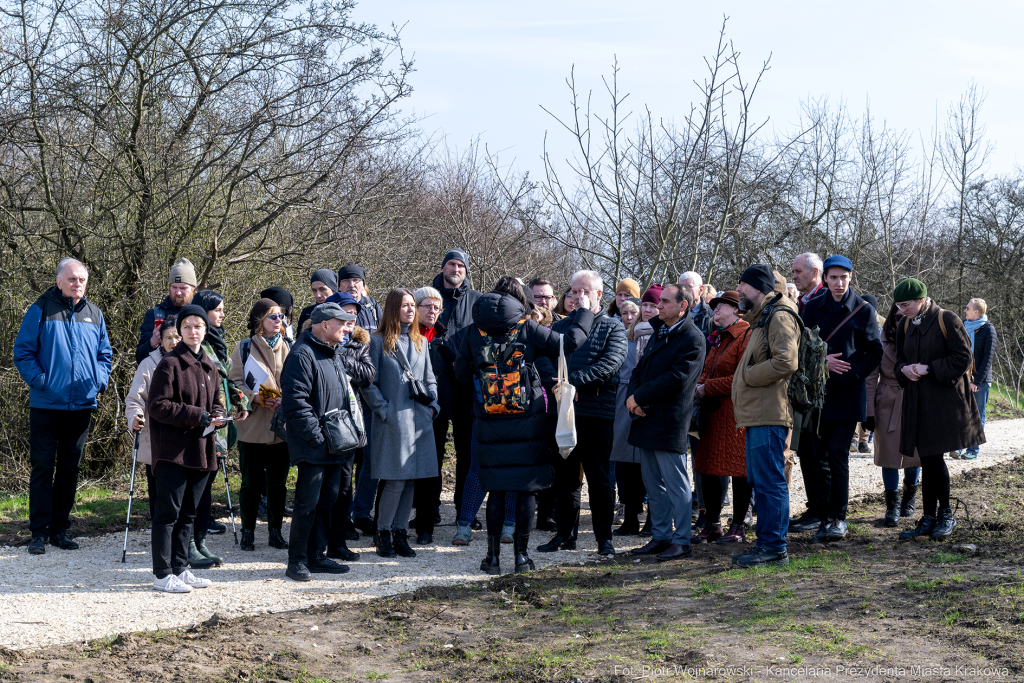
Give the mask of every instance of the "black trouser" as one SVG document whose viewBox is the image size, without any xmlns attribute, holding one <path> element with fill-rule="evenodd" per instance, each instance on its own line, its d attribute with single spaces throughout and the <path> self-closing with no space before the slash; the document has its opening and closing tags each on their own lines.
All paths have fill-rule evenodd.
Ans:
<svg viewBox="0 0 1024 683">
<path fill-rule="evenodd" d="M 464 485 L 471 467 L 471 452 L 472 424 L 473 420 L 470 405 L 461 405 L 455 404 L 452 409 L 450 417 L 456 458 L 456 482 L 454 496 L 454 501 L 456 508 L 456 519 L 461 503 Z M 446 435 L 448 428 L 448 417 L 441 417 L 434 421 L 435 441 L 438 429 Z M 416 516 L 419 517 L 419 509 Z"/>
<path fill-rule="evenodd" d="M 506 491 L 492 491 L 487 494 L 486 514 L 487 532 L 489 536 L 501 535 L 504 524 Z M 517 492 L 516 506 L 515 533 L 530 534 L 533 516 L 536 508 L 534 492 Z"/>
<path fill-rule="evenodd" d="M 442 478 L 441 473 L 447 440 L 448 416 L 442 415 L 433 421 L 434 436 L 439 476 L 416 480 L 415 485 L 413 505 L 416 511 L 415 524 L 416 533 L 428 533 L 433 534 L 435 523 L 435 516 L 439 509 L 442 486 Z"/>
<path fill-rule="evenodd" d="M 849 495 L 849 448 L 858 423 L 854 421 L 836 421 L 822 419 L 818 425 L 818 433 L 813 439 L 815 477 L 813 481 L 814 491 L 813 495 L 815 516 L 820 520 L 834 519 L 845 520 L 847 512 Z"/>
<path fill-rule="evenodd" d="M 643 505 L 646 492 L 639 463 L 623 462 L 614 462 L 619 499 L 625 507 L 624 516 L 627 522 L 631 520 L 636 521 L 636 517 L 643 512 Z"/>
<path fill-rule="evenodd" d="M 154 473 L 152 465 L 146 464 L 144 467 L 147 484 L 148 501 L 151 521 L 155 518 L 155 507 L 156 485 Z"/>
<path fill-rule="evenodd" d="M 198 543 L 204 539 L 208 533 L 211 516 L 212 500 L 212 487 L 218 473 L 215 471 L 210 473 L 203 491 L 198 503 L 193 528 L 193 539 Z"/>
<path fill-rule="evenodd" d="M 581 464 L 588 484 L 590 506 L 595 537 L 598 543 L 612 539 L 611 530 L 614 514 L 615 494 L 610 477 L 610 455 L 614 420 L 576 416 L 577 445 L 566 459 L 556 458 L 557 529 L 559 537 L 570 538 L 578 518 L 581 505 L 579 495 L 581 487 L 579 469 Z"/>
<path fill-rule="evenodd" d="M 321 548 L 326 547 L 331 510 L 337 499 L 341 478 L 342 464 L 316 465 L 305 463 L 299 463 L 289 541 L 289 564 L 304 564 L 317 558 Z"/>
<path fill-rule="evenodd" d="M 950 507 L 950 480 L 947 466 L 943 454 L 920 457 L 921 463 L 922 509 L 924 515 L 936 516 L 938 509 Z"/>
<path fill-rule="evenodd" d="M 216 473 L 183 467 L 167 461 L 160 461 L 155 467 L 154 477 L 156 482 L 155 515 L 152 524 L 152 540 L 153 572 L 157 579 L 162 579 L 171 574 L 179 575 L 187 568 L 188 546 L 193 533 L 193 525 L 199 500 L 209 478 Z"/>
<path fill-rule="evenodd" d="M 335 549 L 346 547 L 347 543 L 346 535 L 350 526 L 349 512 L 352 504 L 353 492 L 353 473 L 356 452 L 355 451 L 340 465 L 339 490 L 336 501 L 331 510 L 327 543 L 328 548 Z"/>
<path fill-rule="evenodd" d="M 807 508 L 813 516 L 817 514 L 817 509 L 812 496 L 815 489 L 815 479 L 817 468 L 815 463 L 814 436 L 812 428 L 805 428 L 801 435 L 796 453 L 799 463 L 807 500 Z M 817 423 L 816 416 L 814 424 Z"/>
<path fill-rule="evenodd" d="M 92 413 L 91 409 L 73 411 L 30 408 L 30 458 L 32 467 L 29 494 L 29 523 L 32 536 L 49 536 L 68 531 L 69 526 L 69 515 L 74 505 L 80 461 L 84 450 Z"/>
<path fill-rule="evenodd" d="M 729 478 L 710 475 L 703 475 L 702 482 L 704 497 L 707 502 L 706 517 L 708 524 L 720 523 L 721 519 L 723 492 L 723 482 Z M 742 524 L 749 508 L 752 495 L 752 488 L 745 477 L 732 476 L 733 496 L 733 524 Z"/>
<path fill-rule="evenodd" d="M 267 520 L 270 529 L 281 530 L 286 500 L 287 482 L 290 465 L 287 443 L 265 444 L 238 441 L 241 486 L 239 494 L 241 523 L 244 530 L 256 530 L 259 504 L 262 491 L 267 490 Z"/>
</svg>

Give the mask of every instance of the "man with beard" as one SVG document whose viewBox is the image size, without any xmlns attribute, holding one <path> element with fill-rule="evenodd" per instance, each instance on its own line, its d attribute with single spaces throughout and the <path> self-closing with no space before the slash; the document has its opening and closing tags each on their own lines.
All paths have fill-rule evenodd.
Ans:
<svg viewBox="0 0 1024 683">
<path fill-rule="evenodd" d="M 140 330 L 139 343 L 135 351 L 136 363 L 141 363 L 152 351 L 158 347 L 161 341 L 159 331 L 161 322 L 171 316 L 176 316 L 182 308 L 191 302 L 197 287 L 197 279 L 194 265 L 186 258 L 181 258 L 171 268 L 169 278 L 169 293 L 160 304 L 146 311 Z"/>
<path fill-rule="evenodd" d="M 337 292 L 350 294 L 359 305 L 359 311 L 357 315 L 356 326 L 361 327 L 372 335 L 377 329 L 382 316 L 382 309 L 376 300 L 368 294 L 365 284 L 366 274 L 364 269 L 356 264 L 348 263 L 338 271 L 337 286 Z"/>
</svg>

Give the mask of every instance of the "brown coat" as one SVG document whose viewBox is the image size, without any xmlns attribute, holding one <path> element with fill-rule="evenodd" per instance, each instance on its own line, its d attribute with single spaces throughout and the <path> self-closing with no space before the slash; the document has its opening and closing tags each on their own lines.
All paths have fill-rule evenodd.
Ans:
<svg viewBox="0 0 1024 683">
<path fill-rule="evenodd" d="M 218 403 L 221 382 L 217 368 L 205 354 L 197 358 L 182 341 L 173 350 L 166 354 L 153 373 L 147 403 L 150 423 L 152 460 L 155 467 L 160 461 L 169 461 L 189 469 L 214 471 L 218 469 L 213 432 L 203 437 L 202 417 L 204 412 L 212 416 Z"/>
<path fill-rule="evenodd" d="M 737 428 L 731 394 L 734 373 L 746 349 L 751 327 L 746 321 L 741 320 L 720 333 L 721 342 L 712 348 L 706 359 L 703 372 L 697 383 L 705 386 L 705 396 L 701 399 L 700 418 L 700 440 L 695 454 L 694 471 L 706 475 L 746 477 L 745 451 L 746 447 L 745 428 Z"/>
<path fill-rule="evenodd" d="M 900 450 L 905 455 L 913 455 L 915 447 L 921 456 L 934 456 L 986 443 L 978 408 L 970 386 L 969 370 L 973 362 L 970 340 L 960 318 L 950 311 L 944 311 L 930 300 L 919 325 L 915 325 L 906 318 L 897 327 L 897 360 L 894 373 L 904 390 Z M 912 381 L 902 373 L 903 366 L 917 363 L 928 365 L 929 372 L 917 382 Z M 938 319 L 941 313 L 947 334 L 942 333 Z"/>
<path fill-rule="evenodd" d="M 873 391 L 869 383 L 869 415 L 873 414 L 876 420 L 874 436 L 874 464 L 881 467 L 899 469 L 920 466 L 920 457 L 906 457 L 899 451 L 902 420 L 903 396 L 904 392 L 895 375 L 896 353 L 895 343 L 887 338 L 883 329 L 880 334 L 883 345 L 883 354 L 878 372 L 879 380 Z"/>
</svg>

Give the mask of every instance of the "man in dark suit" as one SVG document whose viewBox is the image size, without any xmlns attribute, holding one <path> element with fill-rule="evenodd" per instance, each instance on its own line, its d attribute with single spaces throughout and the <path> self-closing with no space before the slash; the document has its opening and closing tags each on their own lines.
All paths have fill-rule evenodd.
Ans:
<svg viewBox="0 0 1024 683">
<path fill-rule="evenodd" d="M 826 260 L 823 267 L 828 293 L 809 300 L 801 316 L 807 328 L 817 327 L 829 350 L 827 357 L 829 374 L 824 403 L 819 415 L 812 414 L 811 424 L 817 427 L 817 434 L 812 434 L 813 454 L 809 479 L 813 488 L 807 492 L 810 509 L 820 522 L 812 542 L 844 539 L 847 530 L 846 517 L 849 493 L 849 447 L 858 423 L 866 419 L 866 379 L 880 364 L 882 351 L 875 309 L 850 289 L 853 265 L 846 256 L 836 255 Z"/>
<path fill-rule="evenodd" d="M 703 367 L 706 352 L 704 337 L 688 313 L 694 302 L 692 291 L 678 285 L 668 285 L 662 292 L 657 305 L 659 316 L 651 321 L 654 337 L 631 376 L 627 394 L 626 406 L 634 417 L 628 440 L 629 444 L 639 449 L 642 473 L 653 521 L 653 538 L 647 545 L 633 550 L 633 554 L 657 554 L 658 560 L 671 560 L 690 556 L 691 509 L 692 493 L 686 466 L 686 444 L 693 407 L 694 391 Z"/>
</svg>

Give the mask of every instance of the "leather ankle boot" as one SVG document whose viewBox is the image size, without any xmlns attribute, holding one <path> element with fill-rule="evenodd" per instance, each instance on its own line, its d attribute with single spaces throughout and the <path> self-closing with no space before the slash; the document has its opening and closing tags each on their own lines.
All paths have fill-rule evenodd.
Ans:
<svg viewBox="0 0 1024 683">
<path fill-rule="evenodd" d="M 886 511 L 883 523 L 884 527 L 898 527 L 901 516 L 901 512 L 899 508 L 900 498 L 899 490 L 887 490 L 885 493 Z"/>
<path fill-rule="evenodd" d="M 254 538 L 254 530 L 242 529 L 240 548 L 243 551 L 255 551 Z"/>
<path fill-rule="evenodd" d="M 391 538 L 391 530 L 377 530 L 375 537 L 376 552 L 379 556 L 387 558 L 393 558 L 397 556 L 397 553 L 392 545 Z"/>
<path fill-rule="evenodd" d="M 957 525 L 951 507 L 945 507 L 938 510 L 937 521 L 932 530 L 930 536 L 931 540 L 940 540 L 950 536 Z"/>
<path fill-rule="evenodd" d="M 500 535 L 488 535 L 487 539 L 488 547 L 487 555 L 480 565 L 481 571 L 491 575 L 500 575 L 500 566 L 499 562 L 501 546 L 501 536 Z"/>
<path fill-rule="evenodd" d="M 273 548 L 278 549 L 288 549 L 288 544 L 282 534 L 280 529 L 275 529 L 271 528 L 268 533 L 268 545 Z"/>
<path fill-rule="evenodd" d="M 392 532 L 394 548 L 398 555 L 409 558 L 417 556 L 415 552 L 408 543 L 408 529 L 396 529 Z"/>
<path fill-rule="evenodd" d="M 530 537 L 529 533 L 515 533 L 513 537 L 514 550 L 515 554 L 515 573 L 520 573 L 535 570 L 535 564 L 528 554 L 528 548 Z"/>
<path fill-rule="evenodd" d="M 911 540 L 919 536 L 923 536 L 930 535 L 936 524 L 937 521 L 935 516 L 924 514 L 914 529 L 901 532 L 899 535 L 899 540 Z"/>
<path fill-rule="evenodd" d="M 900 506 L 900 513 L 902 517 L 910 517 L 915 513 L 916 501 L 919 485 L 915 484 L 913 485 L 905 485 L 903 489 L 901 505 Z"/>
</svg>

